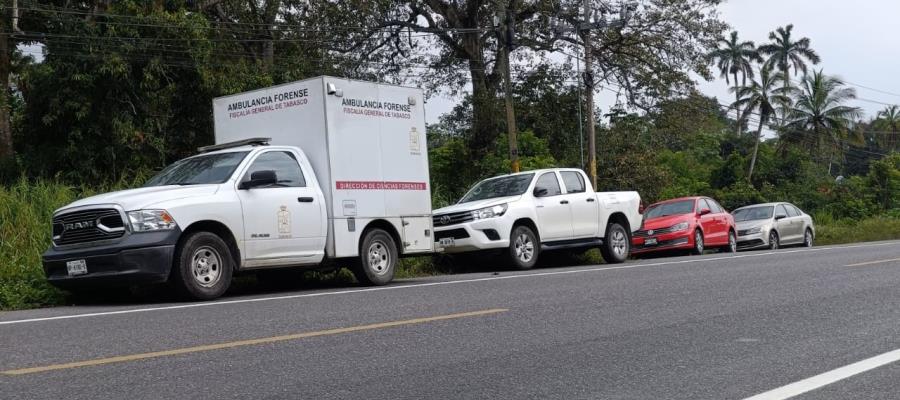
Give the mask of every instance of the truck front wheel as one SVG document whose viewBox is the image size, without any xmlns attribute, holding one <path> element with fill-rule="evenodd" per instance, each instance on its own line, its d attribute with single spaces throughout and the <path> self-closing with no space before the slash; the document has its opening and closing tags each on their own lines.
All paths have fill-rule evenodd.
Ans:
<svg viewBox="0 0 900 400">
<path fill-rule="evenodd" d="M 361 284 L 378 286 L 387 284 L 393 279 L 396 265 L 398 258 L 398 252 L 396 243 L 390 234 L 381 229 L 370 229 L 365 233 L 359 249 L 359 256 L 353 271 L 356 278 Z"/>
<path fill-rule="evenodd" d="M 600 249 L 603 260 L 610 264 L 624 262 L 628 258 L 630 251 L 630 239 L 628 234 L 624 227 L 618 223 L 610 223 L 607 227 L 604 241 Z"/>
<path fill-rule="evenodd" d="M 194 232 L 185 237 L 176 252 L 172 275 L 172 280 L 175 285 L 184 295 L 197 300 L 210 300 L 220 297 L 230 286 L 233 270 L 233 259 L 226 243 L 218 236 L 209 232 Z"/>
<path fill-rule="evenodd" d="M 538 241 L 537 236 L 532 229 L 524 225 L 518 225 L 513 228 L 510 238 L 509 253 L 508 255 L 512 264 L 516 269 L 523 270 L 531 269 L 536 265 L 540 249 L 540 244 Z"/>
</svg>

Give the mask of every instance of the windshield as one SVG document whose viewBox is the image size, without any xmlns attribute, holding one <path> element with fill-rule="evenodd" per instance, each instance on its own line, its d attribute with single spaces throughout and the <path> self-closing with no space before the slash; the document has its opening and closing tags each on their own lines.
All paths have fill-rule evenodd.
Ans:
<svg viewBox="0 0 900 400">
<path fill-rule="evenodd" d="M 644 218 L 646 219 L 676 215 L 688 214 L 693 212 L 694 208 L 694 200 L 684 200 L 673 202 L 661 203 L 650 206 L 644 213 Z"/>
<path fill-rule="evenodd" d="M 736 222 L 770 219 L 773 215 L 774 206 L 765 206 L 763 207 L 755 207 L 739 209 L 733 212 L 733 216 Z"/>
<path fill-rule="evenodd" d="M 506 176 L 482 181 L 476 185 L 464 196 L 460 199 L 459 203 L 463 203 L 481 200 L 520 195 L 526 192 L 535 174 L 522 174 L 520 175 Z"/>
<path fill-rule="evenodd" d="M 147 182 L 145 187 L 173 185 L 183 185 L 216 184 L 225 182 L 233 173 L 236 168 L 249 152 L 228 152 L 196 156 L 178 161 L 167 167 Z"/>
</svg>

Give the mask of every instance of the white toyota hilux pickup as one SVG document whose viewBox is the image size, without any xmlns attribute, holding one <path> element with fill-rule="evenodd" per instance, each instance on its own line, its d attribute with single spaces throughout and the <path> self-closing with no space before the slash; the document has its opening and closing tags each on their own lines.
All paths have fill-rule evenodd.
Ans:
<svg viewBox="0 0 900 400">
<path fill-rule="evenodd" d="M 457 204 L 434 211 L 433 222 L 436 244 L 447 253 L 459 253 L 486 250 L 505 249 L 513 266 L 519 269 L 530 269 L 536 264 L 541 251 L 564 249 L 579 249 L 599 247 L 605 260 L 611 264 L 626 261 L 630 251 L 631 235 L 641 225 L 640 198 L 638 192 L 595 192 L 587 183 L 587 177 L 583 171 L 576 169 L 545 169 L 495 177 L 479 182 L 464 195 Z"/>
</svg>

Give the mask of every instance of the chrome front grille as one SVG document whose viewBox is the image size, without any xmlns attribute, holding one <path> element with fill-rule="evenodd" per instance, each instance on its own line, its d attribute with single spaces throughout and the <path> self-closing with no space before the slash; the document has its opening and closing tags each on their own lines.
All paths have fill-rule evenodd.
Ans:
<svg viewBox="0 0 900 400">
<path fill-rule="evenodd" d="M 120 212 L 112 208 L 82 210 L 65 213 L 53 217 L 53 243 L 58 246 L 78 244 L 121 238 L 125 232 L 125 226 Z"/>
<path fill-rule="evenodd" d="M 632 234 L 636 237 L 648 237 L 663 234 L 670 233 L 673 231 L 672 227 L 666 227 L 666 228 L 647 230 L 639 230 Z"/>
<path fill-rule="evenodd" d="M 460 212 L 438 215 L 433 215 L 433 227 L 439 227 L 453 225 L 468 222 L 473 220 L 472 211 L 466 211 L 464 212 Z"/>
</svg>

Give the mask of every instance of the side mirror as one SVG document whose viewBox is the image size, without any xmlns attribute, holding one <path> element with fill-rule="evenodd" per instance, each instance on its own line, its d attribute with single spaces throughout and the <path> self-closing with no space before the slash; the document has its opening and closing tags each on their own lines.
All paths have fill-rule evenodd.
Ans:
<svg viewBox="0 0 900 400">
<path fill-rule="evenodd" d="M 776 221 L 779 220 L 786 218 L 787 216 L 783 214 L 779 214 L 775 216 L 775 219 Z"/>
<path fill-rule="evenodd" d="M 548 195 L 549 191 L 545 188 L 535 188 L 533 192 L 534 197 L 544 197 Z"/>
<path fill-rule="evenodd" d="M 705 208 L 700 210 L 699 215 L 703 216 L 711 213 L 711 210 L 707 208 Z"/>
<path fill-rule="evenodd" d="M 249 181 L 242 182 L 239 186 L 239 189 L 245 190 L 250 189 L 257 187 L 273 185 L 277 183 L 277 177 L 275 171 L 271 170 L 260 170 L 252 173 Z"/>
</svg>

